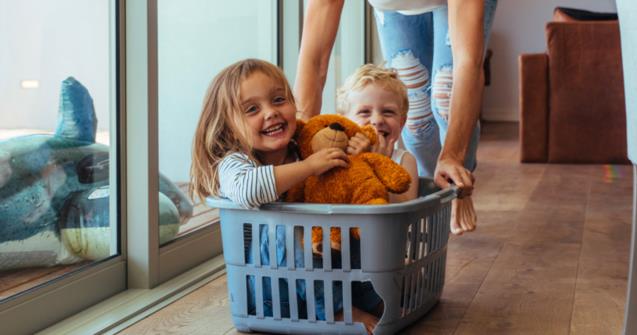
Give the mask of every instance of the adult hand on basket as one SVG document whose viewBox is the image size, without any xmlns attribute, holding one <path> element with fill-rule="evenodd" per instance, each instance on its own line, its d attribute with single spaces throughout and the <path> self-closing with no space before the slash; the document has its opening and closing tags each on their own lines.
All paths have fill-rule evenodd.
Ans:
<svg viewBox="0 0 637 335">
<path fill-rule="evenodd" d="M 471 172 L 465 168 L 459 160 L 441 157 L 438 161 L 434 177 L 434 181 L 439 187 L 444 188 L 450 187 L 453 182 L 458 188 L 458 198 L 452 201 L 452 209 L 450 223 L 450 229 L 453 234 L 460 235 L 465 232 L 472 231 L 476 228 L 477 217 L 473 206 L 473 202 L 471 196 L 474 186 L 475 178 Z"/>
<path fill-rule="evenodd" d="M 458 187 L 458 198 L 463 198 L 472 194 L 473 190 L 473 185 L 475 181 L 475 178 L 471 172 L 465 168 L 460 161 L 454 159 L 441 157 L 438 161 L 434 175 L 434 182 L 441 188 L 447 188 L 454 184 Z"/>
</svg>

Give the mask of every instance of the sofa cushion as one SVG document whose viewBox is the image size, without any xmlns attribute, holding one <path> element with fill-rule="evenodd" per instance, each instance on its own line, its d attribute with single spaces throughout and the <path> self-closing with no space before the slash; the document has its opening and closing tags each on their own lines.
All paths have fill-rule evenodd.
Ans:
<svg viewBox="0 0 637 335">
<path fill-rule="evenodd" d="M 626 119 L 624 105 L 624 96 L 619 34 L 617 21 L 603 22 L 568 22 L 562 23 L 552 22 L 547 25 L 547 35 L 549 59 L 549 81 L 550 93 L 549 104 L 548 161 L 552 163 L 626 163 Z"/>
<path fill-rule="evenodd" d="M 553 20 L 555 22 L 561 22 L 584 21 L 598 21 L 617 20 L 618 18 L 617 13 L 612 13 L 594 12 L 585 10 L 563 7 L 556 7 L 554 11 Z"/>
<path fill-rule="evenodd" d="M 519 57 L 520 99 L 520 122 L 519 126 L 520 136 L 520 158 L 522 162 L 547 162 L 548 100 L 548 56 L 543 52 L 542 54 L 524 54 Z"/>
</svg>

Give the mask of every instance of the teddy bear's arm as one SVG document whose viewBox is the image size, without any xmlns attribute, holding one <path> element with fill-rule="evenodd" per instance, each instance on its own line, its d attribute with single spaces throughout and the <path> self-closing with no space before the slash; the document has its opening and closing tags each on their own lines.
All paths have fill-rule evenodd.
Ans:
<svg viewBox="0 0 637 335">
<path fill-rule="evenodd" d="M 375 153 L 364 153 L 359 155 L 365 162 L 371 166 L 376 176 L 387 188 L 390 192 L 397 193 L 402 193 L 408 190 L 411 180 L 409 173 L 404 168 L 387 157 L 383 155 Z"/>
<path fill-rule="evenodd" d="M 285 195 L 284 201 L 287 202 L 304 202 L 304 194 L 305 182 L 301 182 L 288 190 Z"/>
</svg>

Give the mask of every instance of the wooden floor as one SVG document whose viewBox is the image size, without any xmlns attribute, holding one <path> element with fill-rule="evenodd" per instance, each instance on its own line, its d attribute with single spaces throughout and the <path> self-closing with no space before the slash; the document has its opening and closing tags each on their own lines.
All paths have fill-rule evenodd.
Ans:
<svg viewBox="0 0 637 335">
<path fill-rule="evenodd" d="M 632 173 L 631 166 L 519 164 L 518 157 L 517 124 L 486 124 L 480 144 L 475 198 L 479 221 L 478 230 L 449 240 L 446 283 L 441 301 L 431 313 L 409 328 L 404 330 L 406 334 L 620 334 L 625 301 L 631 213 Z M 225 275 L 125 330 L 123 334 L 235 334 L 230 318 Z"/>
</svg>

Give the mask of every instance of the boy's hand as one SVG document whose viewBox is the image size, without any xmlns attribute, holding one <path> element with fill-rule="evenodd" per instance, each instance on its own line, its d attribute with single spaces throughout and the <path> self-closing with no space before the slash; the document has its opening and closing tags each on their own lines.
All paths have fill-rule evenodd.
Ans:
<svg viewBox="0 0 637 335">
<path fill-rule="evenodd" d="M 384 136 L 380 135 L 378 135 L 378 140 L 376 144 L 372 147 L 371 152 L 378 153 L 388 157 L 392 157 L 391 156 L 393 152 L 396 139 L 391 140 L 387 141 Z"/>
<path fill-rule="evenodd" d="M 347 154 L 352 155 L 356 155 L 361 153 L 370 151 L 371 147 L 371 142 L 368 137 L 363 134 L 359 132 L 349 140 L 347 149 L 346 150 Z"/>
<path fill-rule="evenodd" d="M 342 149 L 338 148 L 325 148 L 314 153 L 307 158 L 303 161 L 311 170 L 313 175 L 317 176 L 322 174 L 326 172 L 335 167 L 348 167 L 348 158 L 346 153 Z"/>
</svg>

